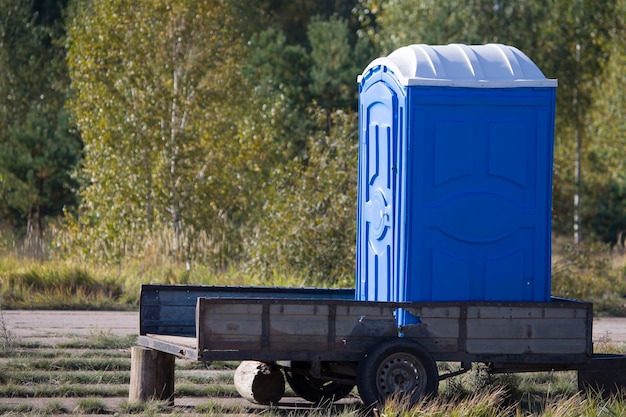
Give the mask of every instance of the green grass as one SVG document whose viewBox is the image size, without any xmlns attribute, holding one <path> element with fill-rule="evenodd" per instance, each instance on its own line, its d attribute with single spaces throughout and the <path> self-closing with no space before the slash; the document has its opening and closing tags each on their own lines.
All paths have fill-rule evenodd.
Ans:
<svg viewBox="0 0 626 417">
<path fill-rule="evenodd" d="M 41 410 L 44 415 L 50 415 L 67 414 L 71 411 L 66 408 L 61 400 L 54 399 L 45 406 Z"/>
<path fill-rule="evenodd" d="M 246 410 L 240 405 L 226 406 L 218 403 L 214 401 L 208 401 L 205 403 L 200 404 L 195 407 L 195 412 L 205 415 L 212 416 L 222 415 L 229 414 L 244 414 Z"/>
<path fill-rule="evenodd" d="M 175 392 L 177 396 L 192 397 L 235 397 L 239 395 L 234 387 L 231 383 L 219 384 L 214 383 L 210 384 L 182 383 L 177 383 L 175 386 Z"/>
<path fill-rule="evenodd" d="M 78 401 L 77 410 L 84 414 L 108 414 L 114 412 L 107 410 L 105 405 L 100 399 L 94 398 L 85 398 Z"/>
<path fill-rule="evenodd" d="M 511 402 L 507 391 L 496 385 L 488 390 L 475 393 L 470 396 L 455 400 L 447 400 L 439 398 L 421 403 L 410 408 L 401 398 L 391 399 L 379 410 L 378 415 L 383 416 L 406 417 L 544 417 L 614 417 L 626 415 L 626 402 L 618 398 L 603 399 L 596 395 L 588 395 L 576 393 L 565 395 L 554 395 L 546 393 L 537 408 L 533 410 L 528 409 L 523 402 Z"/>
<path fill-rule="evenodd" d="M 99 309 L 119 307 L 119 301 L 123 293 L 123 287 L 113 278 L 106 276 L 95 276 L 85 268 L 57 262 L 23 262 L 21 266 L 14 269 L 8 269 L 5 264 L 0 270 L 0 294 L 5 308 L 37 308 L 41 309 L 60 308 L 70 308 Z"/>
<path fill-rule="evenodd" d="M 0 405 L 0 414 L 10 416 L 36 416 L 58 414 L 79 415 L 90 414 L 175 415 L 181 411 L 162 402 L 131 402 L 123 400 L 111 410 L 104 400 L 108 398 L 128 398 L 130 349 L 84 348 L 89 345 L 100 346 L 98 334 L 89 337 L 77 347 L 19 347 L 6 354 L 0 362 L 0 397 L 15 399 L 12 405 Z M 485 366 L 477 365 L 469 372 L 441 383 L 438 397 L 409 408 L 399 397 L 390 401 L 377 411 L 379 416 L 410 417 L 512 417 L 595 416 L 604 417 L 626 415 L 626 403 L 616 398 L 607 399 L 577 393 L 576 372 L 544 372 L 521 374 L 489 374 Z M 251 414 L 243 405 L 223 405 L 216 398 L 237 397 L 232 374 L 236 362 L 218 362 L 209 364 L 178 359 L 176 369 L 176 397 L 207 398 L 198 406 L 184 410 L 183 414 L 214 416 L 233 414 Z M 261 412 L 263 416 L 324 417 L 337 416 L 366 417 L 367 411 L 355 405 L 330 405 L 317 409 L 306 405 L 299 409 L 268 408 Z M 603 339 L 600 346 L 604 352 L 622 353 L 625 347 Z M 51 398 L 46 405 L 36 407 L 27 403 L 19 404 L 20 398 Z M 439 363 L 440 372 L 456 370 L 457 364 Z M 65 398 L 74 398 L 76 406 L 68 407 Z M 284 401 L 288 402 L 292 391 L 287 389 Z M 119 338 L 113 345 L 124 344 L 123 338 Z M 215 374 L 201 371 L 228 370 Z"/>
<path fill-rule="evenodd" d="M 3 373 L 0 377 L 1 384 L 19 384 L 24 385 L 47 384 L 87 384 L 91 385 L 114 384 L 128 384 L 131 380 L 128 372 L 98 372 L 79 371 L 75 372 L 57 371 L 39 371 L 25 370 L 13 371 L 1 368 Z"/>
<path fill-rule="evenodd" d="M 68 349 L 67 346 L 60 344 L 55 347 L 38 345 L 32 346 L 19 344 L 18 347 L 11 352 L 0 352 L 0 358 L 9 357 L 16 359 L 36 358 L 41 359 L 51 359 L 55 358 L 66 357 L 67 353 L 64 349 Z M 71 348 L 72 358 L 124 358 L 128 357 L 128 353 L 123 350 L 109 350 L 93 349 Z"/>
<path fill-rule="evenodd" d="M 569 240 L 557 239 L 553 244 L 553 252 L 551 290 L 552 295 L 594 302 L 594 315 L 610 315 L 619 316 L 626 315 L 626 307 L 622 298 L 626 295 L 626 257 L 617 251 L 611 251 L 610 246 L 594 242 L 583 242 L 574 246 Z"/>
<path fill-rule="evenodd" d="M 134 335 L 120 336 L 112 334 L 109 332 L 100 331 L 92 334 L 89 338 L 81 338 L 65 342 L 61 342 L 56 346 L 60 348 L 87 349 L 98 349 L 102 350 L 107 349 L 128 349 L 131 347 L 136 345 L 138 336 Z"/>
<path fill-rule="evenodd" d="M 164 258 L 159 262 L 143 263 L 139 260 L 130 259 L 118 265 L 105 267 L 101 266 L 60 260 L 35 261 L 0 253 L 0 309 L 43 309 L 134 310 L 138 308 L 140 286 L 145 283 L 162 284 L 228 285 L 245 286 L 286 286 L 301 287 L 305 281 L 303 277 L 293 276 L 274 276 L 268 280 L 233 267 L 225 270 L 215 271 L 199 265 L 193 265 L 192 269 L 187 269 L 187 265 L 173 263 L 170 259 Z"/>
<path fill-rule="evenodd" d="M 18 365 L 16 369 L 11 369 L 7 366 L 0 366 L 0 384 L 7 384 L 33 385 L 38 384 L 87 384 L 91 385 L 114 384 L 129 384 L 130 380 L 130 374 L 126 371 L 79 371 L 67 372 L 66 370 L 58 371 L 24 370 L 24 367 Z M 202 387 L 219 384 L 226 385 L 233 385 L 233 374 L 224 374 L 212 375 L 208 372 L 204 375 L 190 375 L 182 371 L 177 371 L 176 377 L 177 389 L 180 391 L 195 392 L 191 387 L 198 386 Z M 210 392 L 213 388 L 206 390 Z M 187 386 L 191 388 L 184 388 Z"/>
<path fill-rule="evenodd" d="M 60 357 L 61 358 L 38 359 L 15 359 L 13 366 L 20 366 L 24 369 L 33 370 L 64 371 L 130 371 L 130 359 L 94 358 L 82 358 Z"/>
<path fill-rule="evenodd" d="M 211 375 L 207 371 L 205 375 L 190 375 L 181 370 L 176 373 L 176 380 L 177 384 L 182 383 L 197 385 L 220 384 L 227 384 L 232 385 L 234 381 L 233 374 L 231 373 L 225 374 Z"/>
<path fill-rule="evenodd" d="M 235 370 L 239 364 L 239 362 L 229 361 L 215 361 L 210 363 L 199 361 L 177 361 L 176 365 L 177 369 L 192 370 L 202 370 L 206 369 L 225 370 Z"/>
<path fill-rule="evenodd" d="M 163 412 L 165 412 L 169 409 L 167 402 L 161 401 L 156 401 L 152 400 L 152 401 L 143 402 L 139 401 L 123 401 L 120 405 L 120 411 L 128 414 L 135 415 L 142 415 L 149 416 L 156 415 Z"/>
<path fill-rule="evenodd" d="M 33 411 L 34 407 L 26 404 L 10 405 L 0 404 L 0 415 L 5 416 L 9 416 L 13 415 L 18 416 L 22 416 Z"/>
</svg>

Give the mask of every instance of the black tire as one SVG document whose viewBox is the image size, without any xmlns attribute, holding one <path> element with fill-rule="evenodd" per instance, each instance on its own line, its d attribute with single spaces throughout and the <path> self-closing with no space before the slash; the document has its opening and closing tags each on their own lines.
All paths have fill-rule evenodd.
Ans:
<svg viewBox="0 0 626 417">
<path fill-rule="evenodd" d="M 296 394 L 306 400 L 317 404 L 337 401 L 349 395 L 353 389 L 354 385 L 341 384 L 337 382 L 318 379 L 306 374 L 296 373 L 286 370 L 285 377 L 289 385 Z M 311 369 L 310 362 L 292 362 L 291 367 L 301 369 Z"/>
<path fill-rule="evenodd" d="M 377 403 L 382 404 L 389 397 L 393 395 L 407 395 L 411 404 L 415 404 L 425 397 L 434 396 L 438 390 L 439 378 L 436 363 L 429 352 L 420 344 L 406 339 L 398 338 L 385 341 L 373 347 L 359 363 L 357 375 L 357 385 L 360 397 L 367 407 Z"/>
</svg>

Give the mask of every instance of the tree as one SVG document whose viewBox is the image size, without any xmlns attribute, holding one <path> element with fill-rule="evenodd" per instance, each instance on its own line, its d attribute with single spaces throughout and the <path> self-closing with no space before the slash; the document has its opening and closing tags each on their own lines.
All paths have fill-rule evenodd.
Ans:
<svg viewBox="0 0 626 417">
<path fill-rule="evenodd" d="M 347 21 L 335 15 L 326 20 L 314 18 L 309 25 L 307 34 L 311 48 L 310 56 L 311 60 L 311 80 L 310 91 L 313 98 L 318 102 L 320 106 L 331 111 L 338 108 L 349 108 L 356 110 L 357 97 L 356 76 L 365 66 L 368 58 L 368 44 L 366 39 L 360 39 L 353 43 L 349 35 Z"/>
<path fill-rule="evenodd" d="M 40 27 L 35 26 L 30 7 L 27 3 L 8 0 L 0 0 L 0 70 L 2 74 L 0 78 L 0 91 L 2 100 L 0 102 L 0 113 L 1 139 L 6 141 L 8 134 L 8 128 L 17 120 L 24 120 L 32 102 L 37 98 L 37 87 L 41 85 L 41 77 L 46 73 L 36 73 L 28 68 L 41 68 L 41 59 L 46 59 L 38 54 L 43 51 L 39 44 L 43 34 Z"/>
<path fill-rule="evenodd" d="M 302 45 L 306 44 L 308 37 L 307 33 L 309 24 L 313 16 L 321 19 L 326 20 L 335 15 L 342 19 L 348 20 L 350 24 L 350 33 L 355 34 L 358 23 L 352 12 L 359 0 L 301 0 L 297 1 L 289 0 L 260 0 L 257 10 L 265 14 L 266 20 L 273 23 L 278 28 L 285 33 L 288 44 L 295 44 Z"/>
<path fill-rule="evenodd" d="M 273 151 L 277 158 L 265 166 L 270 170 L 285 163 L 301 153 L 305 147 L 306 133 L 315 125 L 308 120 L 305 109 L 310 99 L 308 88 L 310 84 L 310 58 L 304 46 L 295 44 L 288 44 L 286 36 L 282 30 L 271 26 L 254 34 L 248 44 L 248 55 L 242 70 L 247 89 L 251 92 L 246 101 L 246 111 L 242 113 L 240 129 L 243 136 L 252 135 L 243 140 L 254 142 L 259 134 L 271 136 L 276 147 L 267 150 L 270 155 Z"/>
<path fill-rule="evenodd" d="M 85 143 L 81 213 L 81 235 L 92 242 L 88 249 L 94 255 L 110 259 L 129 253 L 139 254 L 145 246 L 147 237 L 157 232 L 168 231 L 170 252 L 179 259 L 188 259 L 194 250 L 194 238 L 200 230 L 208 231 L 213 242 L 221 242 L 232 212 L 237 209 L 237 196 L 231 192 L 234 172 L 230 158 L 237 152 L 232 139 L 235 135 L 233 121 L 237 113 L 237 76 L 243 38 L 236 11 L 243 3 L 230 1 L 152 0 L 138 3 L 128 0 L 95 0 L 87 3 L 78 3 L 69 27 L 69 64 L 73 95 L 70 105 Z"/>
<path fill-rule="evenodd" d="M 296 159 L 286 166 L 275 170 L 271 180 L 272 186 L 266 187 L 267 202 L 256 218 L 256 223 L 246 241 L 246 249 L 249 256 L 247 264 L 249 270 L 268 279 L 278 275 L 294 275 L 303 277 L 303 285 L 353 285 L 353 276 L 355 268 L 356 196 L 358 141 L 357 112 L 338 110 L 331 112 L 333 128 L 327 133 L 327 111 L 315 107 L 310 114 L 319 127 L 307 139 L 307 151 L 304 156 L 304 160 Z"/>
<path fill-rule="evenodd" d="M 245 241 L 246 265 L 249 271 L 269 279 L 277 274 L 302 275 L 307 285 L 350 285 L 354 273 L 356 208 L 357 144 L 356 108 L 358 88 L 356 77 L 371 57 L 371 46 L 367 40 L 358 40 L 350 34 L 348 21 L 334 14 L 330 18 L 312 17 L 307 29 L 308 46 L 290 45 L 282 31 L 271 28 L 253 38 L 249 70 L 258 84 L 250 98 L 256 108 L 267 110 L 261 113 L 252 109 L 243 117 L 248 123 L 240 132 L 246 135 L 263 135 L 274 140 L 265 141 L 265 149 L 276 149 L 275 157 L 269 165 L 272 169 L 257 198 L 256 209 L 251 215 Z"/>
<path fill-rule="evenodd" d="M 586 1 L 554 0 L 551 5 L 550 19 L 542 27 L 543 41 L 540 48 L 536 52 L 537 60 L 545 72 L 559 79 L 559 87 L 557 91 L 557 136 L 555 156 L 555 164 L 561 168 L 555 171 L 554 192 L 554 204 L 558 216 L 555 220 L 555 228 L 560 231 L 574 230 L 574 238 L 577 243 L 581 238 L 581 222 L 583 206 L 587 197 L 585 183 L 589 175 L 594 175 L 586 167 L 585 155 L 589 153 L 590 138 L 585 129 L 596 91 L 594 80 L 602 76 L 606 64 L 611 54 L 611 33 L 623 26 L 618 9 L 618 0 Z"/>
<path fill-rule="evenodd" d="M 361 0 L 358 8 L 361 21 L 365 24 L 364 30 L 386 55 L 399 47 L 415 43 L 438 44 L 457 43 L 476 44 L 495 42 L 511 44 L 528 51 L 530 45 L 536 45 L 540 36 L 541 25 L 550 11 L 548 3 L 529 0 L 512 2 L 488 0 L 461 1 L 453 0 L 432 1 L 428 0 L 415 1 Z"/>
<path fill-rule="evenodd" d="M 268 28 L 253 34 L 248 44 L 249 54 L 242 70 L 244 78 L 251 81 L 250 86 L 257 91 L 261 89 L 263 94 L 271 94 L 275 93 L 286 94 L 289 99 L 293 100 L 295 105 L 299 101 L 305 100 L 304 91 L 309 83 L 308 71 L 310 66 L 310 59 L 304 46 L 296 44 L 288 44 L 286 35 L 280 28 L 268 27 Z"/>
<path fill-rule="evenodd" d="M 47 216 L 58 216 L 65 207 L 75 204 L 74 187 L 70 174 L 77 164 L 81 141 L 73 134 L 63 107 L 67 85 L 63 50 L 57 42 L 62 35 L 62 31 L 51 17 L 43 18 L 35 3 L 0 0 L 0 125 L 0 211 L 16 229 L 22 231 L 35 254 L 42 253 L 41 241 Z"/>
<path fill-rule="evenodd" d="M 27 252 L 40 258 L 43 253 L 43 244 L 42 240 L 46 217 L 60 215 L 66 207 L 74 205 L 76 184 L 70 174 L 78 162 L 81 144 L 77 137 L 70 132 L 67 115 L 61 111 L 55 124 L 51 124 L 38 108 L 34 107 L 30 111 L 24 124 L 13 126 L 8 140 L 0 145 L 0 164 L 3 172 L 0 184 L 0 193 L 17 222 L 26 221 Z"/>
<path fill-rule="evenodd" d="M 585 136 L 590 139 L 584 160 L 586 176 L 584 187 L 586 197 L 582 210 L 582 223 L 589 226 L 585 231 L 592 233 L 603 241 L 612 245 L 624 245 L 626 238 L 626 161 L 623 156 L 626 148 L 626 121 L 623 114 L 626 107 L 626 27 L 624 20 L 626 13 L 626 1 L 619 0 L 616 14 L 622 22 L 611 31 L 612 45 L 610 57 L 603 71 L 603 75 L 593 80 L 594 102 L 585 121 Z"/>
</svg>

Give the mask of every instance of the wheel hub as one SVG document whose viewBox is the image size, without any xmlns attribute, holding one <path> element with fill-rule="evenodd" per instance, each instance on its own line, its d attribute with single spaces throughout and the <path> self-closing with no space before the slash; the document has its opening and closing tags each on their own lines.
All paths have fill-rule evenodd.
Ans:
<svg viewBox="0 0 626 417">
<path fill-rule="evenodd" d="M 405 354 L 398 354 L 385 360 L 379 368 L 378 377 L 378 384 L 379 392 L 383 393 L 387 396 L 393 394 L 408 394 L 412 396 L 415 392 L 420 390 L 420 370 L 416 365 L 416 360 Z"/>
</svg>

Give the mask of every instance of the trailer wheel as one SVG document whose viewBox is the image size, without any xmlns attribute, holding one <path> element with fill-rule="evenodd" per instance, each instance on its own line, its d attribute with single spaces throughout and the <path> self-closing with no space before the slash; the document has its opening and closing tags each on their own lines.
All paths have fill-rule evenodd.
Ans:
<svg viewBox="0 0 626 417">
<path fill-rule="evenodd" d="M 378 403 L 382 404 L 387 398 L 393 395 L 407 395 L 411 404 L 417 403 L 421 398 L 437 394 L 439 379 L 436 363 L 429 352 L 421 345 L 410 340 L 400 338 L 384 341 L 377 345 L 360 361 L 357 374 L 357 383 L 359 394 L 365 405 L 369 406 Z"/>
<path fill-rule="evenodd" d="M 303 373 L 294 373 L 289 370 L 285 370 L 285 376 L 289 385 L 296 394 L 306 400 L 316 404 L 337 401 L 349 395 L 355 385 L 342 384 L 334 381 L 319 379 Z M 292 368 L 301 369 L 310 369 L 310 362 L 298 362 L 294 361 L 291 365 Z"/>
</svg>

